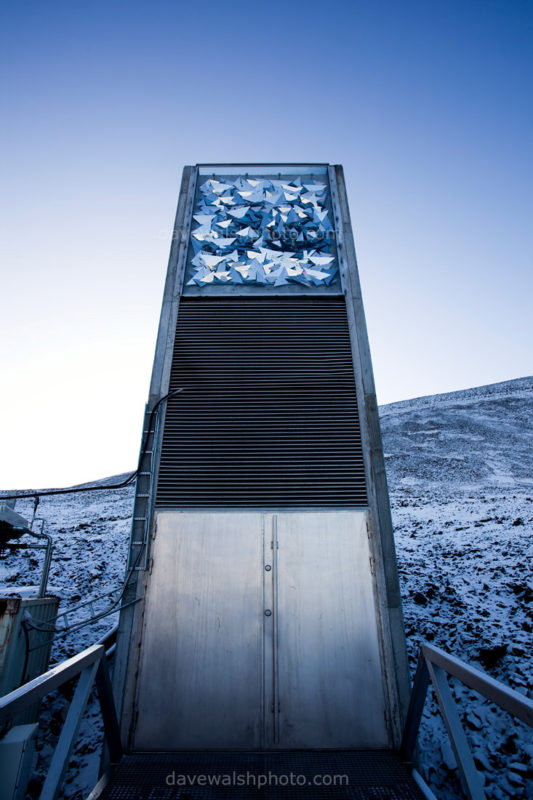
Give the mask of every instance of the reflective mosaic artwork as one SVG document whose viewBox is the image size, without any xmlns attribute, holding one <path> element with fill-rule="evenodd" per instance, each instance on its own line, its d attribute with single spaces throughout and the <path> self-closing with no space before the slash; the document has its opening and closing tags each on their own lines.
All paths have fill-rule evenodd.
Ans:
<svg viewBox="0 0 533 800">
<path fill-rule="evenodd" d="M 239 177 L 235 180 L 210 178 L 200 186 L 200 198 L 196 205 L 191 240 L 194 256 L 192 260 L 193 273 L 187 285 L 203 287 L 224 284 L 247 284 L 278 287 L 294 283 L 315 287 L 329 285 L 335 278 L 338 271 L 333 253 L 333 231 L 326 206 L 327 184 L 315 181 L 306 182 L 299 177 L 291 181 Z"/>
</svg>

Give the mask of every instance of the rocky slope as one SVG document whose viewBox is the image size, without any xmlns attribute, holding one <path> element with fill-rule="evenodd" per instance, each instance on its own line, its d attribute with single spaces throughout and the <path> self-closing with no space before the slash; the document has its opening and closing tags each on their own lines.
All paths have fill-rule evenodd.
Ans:
<svg viewBox="0 0 533 800">
<path fill-rule="evenodd" d="M 381 407 L 381 419 L 410 659 L 413 669 L 420 641 L 429 641 L 477 666 L 531 697 L 532 568 L 533 494 L 533 378 L 526 378 L 455 393 L 421 398 Z M 487 797 L 527 797 L 524 768 L 533 755 L 529 730 L 468 691 L 456 686 L 466 727 L 474 749 L 478 766 L 485 778 Z M 461 797 L 448 740 L 434 704 L 427 707 L 421 743 L 424 766 L 438 797 Z"/>
</svg>

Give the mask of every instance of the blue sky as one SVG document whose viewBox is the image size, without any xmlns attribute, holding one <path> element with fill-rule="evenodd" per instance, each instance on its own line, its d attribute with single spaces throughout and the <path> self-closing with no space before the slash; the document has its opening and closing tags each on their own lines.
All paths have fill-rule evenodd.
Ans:
<svg viewBox="0 0 533 800">
<path fill-rule="evenodd" d="M 521 0 L 289 3 L 80 2 L 21 0 L 1 4 L 2 108 L 2 387 L 3 451 L 0 486 L 18 488 L 72 483 L 132 469 L 137 457 L 176 202 L 182 166 L 198 162 L 327 162 L 344 164 L 380 403 L 509 379 L 531 373 L 532 206 L 533 4 Z"/>
</svg>

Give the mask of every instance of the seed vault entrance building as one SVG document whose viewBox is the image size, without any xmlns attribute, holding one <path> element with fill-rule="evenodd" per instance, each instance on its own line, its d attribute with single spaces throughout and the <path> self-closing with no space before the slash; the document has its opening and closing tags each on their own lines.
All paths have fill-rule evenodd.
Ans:
<svg viewBox="0 0 533 800">
<path fill-rule="evenodd" d="M 131 751 L 248 749 L 398 748 L 408 693 L 408 675 L 399 589 L 375 393 L 343 174 L 340 165 L 203 165 L 184 168 L 169 264 L 145 426 L 131 540 L 126 607 L 121 611 L 114 681 L 124 744 Z"/>
</svg>

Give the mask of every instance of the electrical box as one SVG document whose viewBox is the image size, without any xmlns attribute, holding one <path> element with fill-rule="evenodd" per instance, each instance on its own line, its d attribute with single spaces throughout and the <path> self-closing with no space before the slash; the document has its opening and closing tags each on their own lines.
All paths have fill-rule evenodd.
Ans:
<svg viewBox="0 0 533 800">
<path fill-rule="evenodd" d="M 33 768 L 34 752 L 34 739 L 38 726 L 37 722 L 32 724 L 18 725 L 12 728 L 0 741 L 0 773 L 2 777 L 0 784 L 0 800 L 24 800 L 26 787 Z"/>
</svg>

